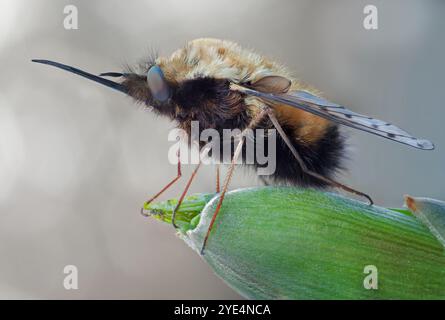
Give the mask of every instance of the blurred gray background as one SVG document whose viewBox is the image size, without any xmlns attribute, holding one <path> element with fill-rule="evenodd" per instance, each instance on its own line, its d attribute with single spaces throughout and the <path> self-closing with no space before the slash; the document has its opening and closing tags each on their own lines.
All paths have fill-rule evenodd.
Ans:
<svg viewBox="0 0 445 320">
<path fill-rule="evenodd" d="M 445 199 L 445 154 L 444 103 L 445 1 L 313 1 L 240 0 L 144 1 L 16 1 L 0 0 L 0 298 L 159 298 L 240 298 L 213 274 L 209 267 L 177 237 L 171 227 L 139 215 L 140 205 L 174 176 L 176 168 L 167 161 L 167 135 L 173 124 L 137 107 L 125 96 L 70 74 L 30 62 L 31 58 L 46 58 L 81 67 L 92 72 L 119 71 L 124 64 L 137 62 L 154 48 L 162 55 L 169 54 L 189 40 L 199 37 L 214 37 L 234 40 L 284 63 L 300 78 L 320 89 L 332 100 L 349 106 L 354 110 L 396 123 L 413 134 L 433 140 L 437 148 L 432 152 L 424 152 L 363 133 L 350 131 L 351 154 L 350 171 L 342 177 L 342 181 L 373 196 L 378 205 L 399 207 L 404 193 Z M 191 192 L 208 192 L 214 190 L 214 168 L 203 168 Z M 379 11 L 379 30 L 368 31 L 362 27 L 365 4 L 375 4 Z M 75 264 L 79 270 L 79 289 L 67 291 L 63 286 L 63 266 Z M 75 4 L 79 11 L 79 30 L 65 30 L 63 9 L 66 4 Z M 256 177 L 239 170 L 230 188 L 260 184 Z M 161 199 L 177 197 L 184 185 L 184 180 L 166 192 Z M 193 168 L 187 165 L 184 171 L 186 178 Z"/>
</svg>

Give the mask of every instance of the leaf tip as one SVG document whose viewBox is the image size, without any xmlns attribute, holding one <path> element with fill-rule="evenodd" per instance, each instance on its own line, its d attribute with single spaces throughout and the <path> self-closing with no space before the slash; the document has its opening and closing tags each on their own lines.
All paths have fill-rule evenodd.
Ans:
<svg viewBox="0 0 445 320">
<path fill-rule="evenodd" d="M 404 195 L 405 202 L 405 206 L 409 209 L 414 213 L 417 211 L 417 206 L 415 198 L 409 195 Z"/>
</svg>

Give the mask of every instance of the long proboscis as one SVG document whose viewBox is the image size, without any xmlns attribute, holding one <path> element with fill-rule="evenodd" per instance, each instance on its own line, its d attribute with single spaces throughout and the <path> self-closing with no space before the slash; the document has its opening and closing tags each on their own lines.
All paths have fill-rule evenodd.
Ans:
<svg viewBox="0 0 445 320">
<path fill-rule="evenodd" d="M 105 86 L 121 92 L 127 94 L 128 90 L 121 84 L 90 73 L 84 71 L 77 68 L 56 62 L 55 61 L 38 59 L 33 59 L 32 62 L 34 62 L 49 65 L 78 75 L 93 81 L 101 84 Z M 106 75 L 108 74 L 103 74 Z"/>
</svg>

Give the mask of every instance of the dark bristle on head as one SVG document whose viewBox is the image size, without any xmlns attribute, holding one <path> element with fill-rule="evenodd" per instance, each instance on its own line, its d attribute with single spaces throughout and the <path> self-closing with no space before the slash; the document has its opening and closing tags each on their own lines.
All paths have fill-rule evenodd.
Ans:
<svg viewBox="0 0 445 320">
<path fill-rule="evenodd" d="M 137 63 L 135 65 L 125 64 L 123 70 L 124 68 L 125 73 L 132 74 L 130 73 L 137 74 L 142 76 L 146 76 L 147 73 L 150 68 L 156 64 L 156 60 L 158 56 L 157 50 L 153 49 L 149 49 L 146 57 L 142 59 Z"/>
<path fill-rule="evenodd" d="M 151 66 L 155 65 L 155 63 L 157 59 L 159 56 L 158 50 L 154 48 L 149 48 L 148 51 L 147 57 L 145 60 L 145 65 L 147 66 Z M 148 72 L 148 69 L 147 70 Z"/>
</svg>

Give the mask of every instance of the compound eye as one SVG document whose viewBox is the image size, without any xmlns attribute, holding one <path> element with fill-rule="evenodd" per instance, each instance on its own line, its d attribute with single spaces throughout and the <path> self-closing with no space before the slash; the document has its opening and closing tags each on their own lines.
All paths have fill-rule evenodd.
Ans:
<svg viewBox="0 0 445 320">
<path fill-rule="evenodd" d="M 164 75 L 160 67 L 155 65 L 150 68 L 147 74 L 147 82 L 150 90 L 154 99 L 160 102 L 166 102 L 170 97 L 170 89 L 164 77 Z"/>
</svg>

